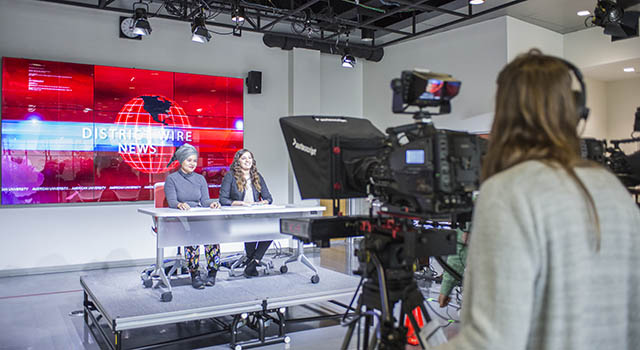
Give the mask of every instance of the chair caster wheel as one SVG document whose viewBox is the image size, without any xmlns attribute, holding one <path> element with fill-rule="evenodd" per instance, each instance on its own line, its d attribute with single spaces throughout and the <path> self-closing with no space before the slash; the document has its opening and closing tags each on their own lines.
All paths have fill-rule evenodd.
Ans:
<svg viewBox="0 0 640 350">
<path fill-rule="evenodd" d="M 153 282 L 151 278 L 146 278 L 148 279 L 143 279 L 142 283 L 145 288 L 150 288 L 152 286 Z"/>
<path fill-rule="evenodd" d="M 234 350 L 242 350 L 242 346 L 240 345 L 236 345 L 234 348 Z"/>
<path fill-rule="evenodd" d="M 283 341 L 284 341 L 285 344 L 289 344 L 291 342 L 291 338 L 288 336 L 286 336 Z"/>
<path fill-rule="evenodd" d="M 318 275 L 313 275 L 311 278 L 311 282 L 314 284 L 317 284 L 318 283 L 320 279 Z"/>
<path fill-rule="evenodd" d="M 284 274 L 288 272 L 288 267 L 286 265 L 282 265 L 280 268 L 280 272 L 283 274 Z"/>
<path fill-rule="evenodd" d="M 172 301 L 172 292 L 170 291 L 166 292 L 163 292 L 161 295 L 161 301 L 164 302 L 168 302 Z"/>
</svg>

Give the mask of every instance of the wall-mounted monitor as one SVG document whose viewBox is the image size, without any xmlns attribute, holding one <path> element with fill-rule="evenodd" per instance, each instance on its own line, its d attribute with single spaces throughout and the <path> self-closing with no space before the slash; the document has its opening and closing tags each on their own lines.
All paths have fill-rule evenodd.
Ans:
<svg viewBox="0 0 640 350">
<path fill-rule="evenodd" d="M 243 79 L 236 78 L 125 68 L 3 57 L 2 62 L 1 155 L 2 205 L 20 205 L 58 203 L 135 201 L 152 199 L 153 184 L 162 181 L 179 166 L 176 161 L 170 162 L 175 149 L 187 141 L 200 151 L 197 171 L 207 178 L 212 198 L 217 197 L 220 183 L 236 151 L 243 147 Z"/>
</svg>

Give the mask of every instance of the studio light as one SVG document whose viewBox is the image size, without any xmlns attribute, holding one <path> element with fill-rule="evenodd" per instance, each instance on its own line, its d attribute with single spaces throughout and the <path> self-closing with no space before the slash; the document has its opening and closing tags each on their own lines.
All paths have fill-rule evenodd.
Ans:
<svg viewBox="0 0 640 350">
<path fill-rule="evenodd" d="M 627 9 L 627 11 L 621 6 L 621 2 L 615 2 L 611 0 L 598 0 L 597 4 L 593 12 L 591 19 L 592 24 L 604 28 L 604 34 L 611 36 L 612 41 L 620 40 L 638 36 L 638 20 L 640 17 L 640 12 Z"/>
<path fill-rule="evenodd" d="M 146 36 L 151 34 L 152 30 L 149 22 L 147 16 L 147 9 L 142 7 L 137 7 L 139 8 L 135 8 L 134 16 L 134 27 L 133 32 L 134 34 Z M 136 3 L 139 4 L 143 4 L 148 7 L 148 5 L 144 3 Z M 134 6 L 135 7 L 135 3 Z"/>
<path fill-rule="evenodd" d="M 200 15 L 195 18 L 194 19 L 191 26 L 192 37 L 192 41 L 196 42 L 203 43 L 209 42 L 211 38 L 211 34 L 209 32 L 206 27 L 205 20 L 204 16 Z"/>
<path fill-rule="evenodd" d="M 233 8 L 232 13 L 232 15 L 231 20 L 235 23 L 243 23 L 245 19 L 245 13 L 244 8 L 238 5 L 237 5 Z"/>
<path fill-rule="evenodd" d="M 624 15 L 624 12 L 622 8 L 612 1 L 608 0 L 599 0 L 594 11 L 594 23 L 599 26 L 603 26 L 610 23 L 619 23 Z"/>
<path fill-rule="evenodd" d="M 633 67 L 626 67 L 622 69 L 624 70 L 622 71 L 627 72 L 635 72 L 635 68 Z"/>
<path fill-rule="evenodd" d="M 357 62 L 355 57 L 354 56 L 350 54 L 348 50 L 345 50 L 345 54 L 343 55 L 341 59 L 341 63 L 342 67 L 349 68 L 354 68 Z"/>
<path fill-rule="evenodd" d="M 361 28 L 361 39 L 362 41 L 366 41 L 368 42 L 373 40 L 375 31 L 373 29 L 365 28 Z"/>
<path fill-rule="evenodd" d="M 484 3 L 486 1 L 484 0 L 469 0 L 469 4 L 474 5 L 479 5 Z"/>
<path fill-rule="evenodd" d="M 586 10 L 582 10 L 577 12 L 577 15 L 582 17 L 587 16 L 588 16 L 592 13 L 590 11 Z"/>
</svg>

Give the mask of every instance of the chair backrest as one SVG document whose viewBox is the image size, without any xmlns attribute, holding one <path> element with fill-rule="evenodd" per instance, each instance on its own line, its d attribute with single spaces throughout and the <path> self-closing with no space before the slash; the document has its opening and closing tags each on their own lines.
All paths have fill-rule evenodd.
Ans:
<svg viewBox="0 0 640 350">
<path fill-rule="evenodd" d="M 164 182 L 154 183 L 154 199 L 155 207 L 158 208 L 168 207 L 169 206 L 165 196 L 164 187 Z"/>
</svg>

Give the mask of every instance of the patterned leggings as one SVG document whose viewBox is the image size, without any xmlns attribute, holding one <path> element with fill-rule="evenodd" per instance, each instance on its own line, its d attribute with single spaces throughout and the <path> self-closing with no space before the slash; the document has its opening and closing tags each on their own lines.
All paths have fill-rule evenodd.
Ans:
<svg viewBox="0 0 640 350">
<path fill-rule="evenodd" d="M 213 270 L 218 271 L 220 264 L 220 244 L 209 244 L 205 246 L 205 253 L 207 264 L 207 270 L 211 271 Z M 191 273 L 198 271 L 200 253 L 199 246 L 185 246 L 185 257 L 188 262 L 188 268 Z"/>
</svg>

